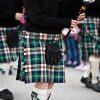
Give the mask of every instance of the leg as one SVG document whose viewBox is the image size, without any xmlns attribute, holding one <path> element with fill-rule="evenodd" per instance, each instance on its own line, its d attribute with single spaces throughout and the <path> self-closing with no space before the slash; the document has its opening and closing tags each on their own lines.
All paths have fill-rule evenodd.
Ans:
<svg viewBox="0 0 100 100">
<path fill-rule="evenodd" d="M 78 40 L 75 40 L 73 36 L 72 38 L 72 42 L 71 40 L 72 44 L 71 42 L 72 46 L 72 50 L 73 56 L 73 67 L 78 66 L 80 62 L 79 58 L 80 60 L 79 53 Z"/>
<path fill-rule="evenodd" d="M 33 100 L 49 100 L 51 94 L 51 90 L 53 86 L 53 84 L 49 83 L 36 83 L 34 87 L 33 88 L 32 95 L 31 93 L 32 99 Z"/>
<path fill-rule="evenodd" d="M 37 88 L 43 90 L 48 89 L 48 83 L 36 83 L 35 86 Z"/>
<path fill-rule="evenodd" d="M 2 99 L 6 100 L 10 99 L 8 100 L 13 100 L 13 95 L 11 91 L 7 89 L 6 84 L 6 80 L 8 77 L 10 66 L 10 64 L 8 63 L 4 63 L 6 64 L 0 64 L 0 68 L 4 71 L 4 73 L 0 75 L 0 100 Z"/>
<path fill-rule="evenodd" d="M 85 85 L 87 88 L 91 88 L 91 77 L 92 79 L 91 75 L 91 71 L 90 64 L 87 63 L 89 62 L 86 62 L 84 63 L 88 65 L 84 65 L 87 67 L 81 79 L 81 81 L 84 85 L 85 83 Z"/>
<path fill-rule="evenodd" d="M 18 59 L 12 62 L 10 62 L 11 65 L 13 70 L 17 70 L 18 66 L 18 62 L 19 58 L 16 58 Z"/>
<path fill-rule="evenodd" d="M 100 57 L 91 56 L 89 60 L 90 60 L 91 64 L 91 68 L 92 78 L 92 89 L 97 92 L 100 92 L 100 68 L 99 70 L 100 64 Z"/>
<path fill-rule="evenodd" d="M 72 50 L 72 43 L 71 45 L 72 37 L 70 36 L 68 36 L 65 42 L 66 42 L 66 49 L 67 53 L 66 51 L 67 56 L 66 54 L 67 59 L 65 65 L 67 66 L 71 66 L 72 64 L 73 53 Z"/>
<path fill-rule="evenodd" d="M 54 85 L 54 83 L 49 83 L 48 85 L 48 89 L 47 98 L 48 96 L 47 100 L 49 100 L 51 95 L 52 89 Z"/>
<path fill-rule="evenodd" d="M 91 66 L 92 79 L 92 83 L 95 84 L 97 81 L 97 79 L 95 78 L 99 77 L 100 77 L 99 73 L 100 75 L 99 70 L 99 64 L 100 58 L 94 57 L 96 56 L 91 56 L 89 60 L 90 60 Z"/>
</svg>

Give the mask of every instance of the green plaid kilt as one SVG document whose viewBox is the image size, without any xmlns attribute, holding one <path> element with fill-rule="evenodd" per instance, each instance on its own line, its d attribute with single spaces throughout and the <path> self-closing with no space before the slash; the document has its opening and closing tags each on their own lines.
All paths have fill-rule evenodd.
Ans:
<svg viewBox="0 0 100 100">
<path fill-rule="evenodd" d="M 16 30 L 17 27 L 13 27 L 7 28 L 3 27 L 5 28 L 0 27 L 0 63 L 5 63 L 9 62 L 14 61 L 17 59 L 17 54 L 16 50 L 17 52 L 16 48 L 12 48 L 10 49 L 7 44 L 6 39 L 6 33 L 13 30 Z"/>
<path fill-rule="evenodd" d="M 37 33 L 31 32 L 23 31 L 20 37 L 21 37 L 20 40 L 19 46 L 20 50 L 19 48 L 20 53 L 19 51 L 20 57 L 20 62 L 21 66 L 18 69 L 17 79 L 25 82 L 26 83 L 34 83 L 39 82 L 56 83 L 64 83 L 65 81 L 65 73 L 63 57 L 64 53 L 62 46 L 62 39 L 61 35 L 57 34 L 56 35 L 52 34 Z M 60 62 L 56 65 L 50 66 L 52 65 L 47 65 L 45 61 L 45 45 L 51 43 L 55 42 L 53 41 L 57 41 L 62 52 L 62 56 Z"/>
<path fill-rule="evenodd" d="M 82 29 L 81 40 L 81 44 L 82 58 L 83 61 L 88 61 L 90 56 L 92 55 L 99 56 L 100 56 L 100 19 L 96 17 L 92 17 L 90 16 L 86 18 L 85 18 L 82 24 Z"/>
</svg>

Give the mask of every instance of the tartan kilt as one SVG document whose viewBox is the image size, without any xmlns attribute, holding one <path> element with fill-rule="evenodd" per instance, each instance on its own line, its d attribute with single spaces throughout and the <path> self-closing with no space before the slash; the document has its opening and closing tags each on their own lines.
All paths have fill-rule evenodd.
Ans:
<svg viewBox="0 0 100 100">
<path fill-rule="evenodd" d="M 61 35 L 57 34 L 54 35 L 54 34 L 37 33 L 31 32 L 23 31 L 20 37 L 21 37 L 20 39 L 19 48 L 20 64 L 21 66 L 18 68 L 17 79 L 18 80 L 24 81 L 26 83 L 35 83 L 39 82 L 52 83 L 64 83 L 65 81 L 65 76 L 64 61 L 63 57 L 64 53 L 64 51 L 62 47 L 63 47 L 62 44 L 62 39 Z M 47 65 L 45 61 L 45 45 L 51 43 L 55 42 L 53 41 L 57 41 L 62 52 L 62 56 L 61 59 L 57 65 Z"/>
<path fill-rule="evenodd" d="M 4 27 L 0 27 L 0 63 L 8 63 L 12 61 L 15 61 L 16 60 L 18 56 L 17 55 L 17 48 L 10 48 L 12 49 L 9 48 L 7 43 L 6 40 L 6 33 L 10 31 L 16 30 L 18 28 L 16 27 L 10 27 L 8 28 Z"/>
<path fill-rule="evenodd" d="M 94 17 L 88 16 L 90 17 L 86 17 L 83 21 L 82 25 L 81 29 L 82 27 L 81 40 L 81 44 L 82 58 L 83 61 L 88 61 L 90 56 L 92 55 L 99 56 L 100 56 L 100 19 L 96 17 Z"/>
</svg>

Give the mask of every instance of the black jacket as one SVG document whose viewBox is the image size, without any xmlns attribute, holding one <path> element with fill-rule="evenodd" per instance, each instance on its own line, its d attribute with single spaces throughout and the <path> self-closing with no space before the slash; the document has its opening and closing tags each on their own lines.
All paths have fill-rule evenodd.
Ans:
<svg viewBox="0 0 100 100">
<path fill-rule="evenodd" d="M 82 0 L 61 0 L 63 1 L 62 4 L 63 2 L 62 13 L 63 18 L 64 17 L 68 17 L 72 19 L 77 19 L 78 14 L 79 16 L 79 11 L 82 5 Z"/>
<path fill-rule="evenodd" d="M 18 12 L 22 12 L 22 0 L 0 0 L 0 27 L 8 27 L 17 26 L 19 24 L 18 21 L 15 20 L 15 13 Z"/>
<path fill-rule="evenodd" d="M 90 16 L 100 17 L 100 0 L 94 0 L 96 1 L 91 4 L 90 3 L 88 7 L 87 8 L 86 13 L 89 17 Z"/>
<path fill-rule="evenodd" d="M 74 14 L 73 12 L 74 11 L 77 9 L 74 9 L 75 8 L 72 4 L 71 6 L 71 1 L 72 3 L 73 1 L 76 5 L 75 6 L 77 6 L 77 4 L 76 2 L 82 1 L 80 0 L 23 0 L 23 3 L 26 11 L 27 21 L 26 30 L 29 31 L 37 32 L 50 33 L 57 33 L 57 34 L 61 33 L 61 30 L 66 27 L 69 28 L 71 24 L 71 19 L 73 18 Z M 79 12 L 79 7 L 76 7 L 77 8 L 78 8 L 77 12 L 78 10 Z M 66 9 L 66 6 L 70 6 L 68 7 Z M 73 10 L 73 11 L 72 10 L 71 12 L 72 8 Z"/>
</svg>

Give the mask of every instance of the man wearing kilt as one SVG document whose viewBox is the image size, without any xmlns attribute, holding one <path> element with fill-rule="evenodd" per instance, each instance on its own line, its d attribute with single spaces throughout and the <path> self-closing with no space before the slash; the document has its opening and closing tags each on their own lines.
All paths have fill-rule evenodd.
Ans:
<svg viewBox="0 0 100 100">
<path fill-rule="evenodd" d="M 24 17 L 23 13 L 22 12 L 22 1 L 20 0 L 0 0 L 0 72 L 4 73 L 3 74 L 3 76 L 1 73 L 0 78 L 0 100 L 2 99 L 5 100 L 12 100 L 13 98 L 13 94 L 9 91 L 11 90 L 6 89 L 5 83 L 6 75 L 8 75 L 8 70 L 9 72 L 11 62 L 12 62 L 16 61 L 17 57 L 17 55 L 16 48 L 9 48 L 8 46 L 6 37 L 7 37 L 6 35 L 9 31 L 9 33 L 15 30 L 17 30 L 17 28 L 19 24 L 19 23 Z"/>
<path fill-rule="evenodd" d="M 88 87 L 91 88 L 95 91 L 100 92 L 100 12 L 99 14 L 100 6 L 100 0 L 94 0 L 94 2 L 90 4 L 87 8 L 86 13 L 86 17 L 83 22 L 82 27 L 81 41 L 82 53 L 82 60 L 86 62 L 87 61 L 91 62 L 90 63 L 90 66 L 87 66 L 86 70 L 82 78 L 81 77 L 81 82 L 85 84 L 87 88 Z"/>
<path fill-rule="evenodd" d="M 21 34 L 20 43 L 19 42 L 20 56 L 20 65 L 18 70 L 17 79 L 22 81 L 26 83 L 35 83 L 35 86 L 33 86 L 33 90 L 31 94 L 32 100 L 49 100 L 51 94 L 51 90 L 55 82 L 56 83 L 65 83 L 65 73 L 63 57 L 64 53 L 62 45 L 62 39 L 61 30 L 66 27 L 68 28 L 73 27 L 77 27 L 77 21 L 67 17 L 62 16 L 64 9 L 63 7 L 67 5 L 65 4 L 68 3 L 64 1 L 70 1 L 68 0 L 23 0 L 23 3 L 25 8 L 27 19 L 27 23 L 25 29 Z M 60 61 L 56 64 L 48 64 L 46 61 L 46 54 L 45 50 L 47 49 L 47 45 L 52 44 L 57 43 L 61 53 Z M 63 13 L 67 13 L 66 11 Z"/>
</svg>

